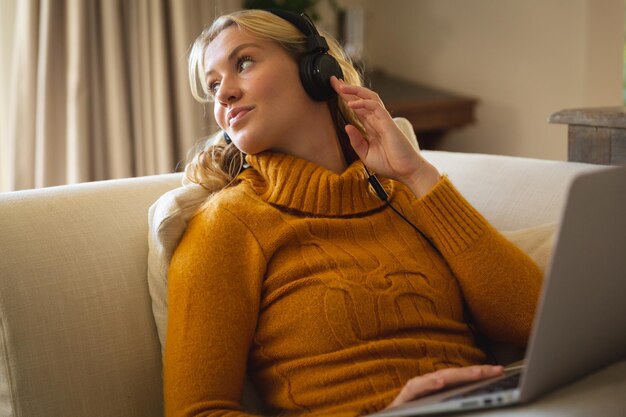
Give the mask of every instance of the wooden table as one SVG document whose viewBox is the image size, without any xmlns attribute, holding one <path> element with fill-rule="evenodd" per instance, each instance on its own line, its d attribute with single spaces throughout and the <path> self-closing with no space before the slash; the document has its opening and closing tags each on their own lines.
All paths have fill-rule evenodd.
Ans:
<svg viewBox="0 0 626 417">
<path fill-rule="evenodd" d="M 420 147 L 424 149 L 432 149 L 437 140 L 451 130 L 465 126 L 475 122 L 474 110 L 477 103 L 476 99 L 436 89 L 390 76 L 378 71 L 365 75 L 365 85 L 378 93 L 392 116 L 407 118 L 412 124 L 420 143 Z"/>
<path fill-rule="evenodd" d="M 596 108 L 568 109 L 553 113 L 549 119 L 550 123 L 568 124 L 568 161 L 574 161 L 610 165 L 626 165 L 626 107 L 598 107 Z"/>
</svg>

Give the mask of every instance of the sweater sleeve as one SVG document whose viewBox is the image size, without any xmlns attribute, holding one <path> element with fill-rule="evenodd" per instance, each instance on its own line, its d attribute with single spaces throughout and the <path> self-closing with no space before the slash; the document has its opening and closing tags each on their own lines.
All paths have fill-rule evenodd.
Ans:
<svg viewBox="0 0 626 417">
<path fill-rule="evenodd" d="M 493 228 L 483 216 L 474 209 L 456 189 L 445 175 L 428 194 L 413 203 L 416 209 L 418 227 L 428 236 L 447 262 L 460 283 L 466 302 L 480 331 L 493 341 L 522 346 L 527 343 L 542 282 L 542 273 L 535 263 L 523 252 Z"/>
<path fill-rule="evenodd" d="M 245 225 L 229 212 L 214 206 L 194 217 L 176 250 L 170 265 L 168 283 L 168 322 L 164 362 L 164 391 L 165 413 L 166 417 L 227 415 L 232 416 L 244 416 L 240 404 L 246 371 L 248 352 L 256 326 L 259 308 L 260 290 L 266 264 L 265 257 L 257 240 Z"/>
</svg>

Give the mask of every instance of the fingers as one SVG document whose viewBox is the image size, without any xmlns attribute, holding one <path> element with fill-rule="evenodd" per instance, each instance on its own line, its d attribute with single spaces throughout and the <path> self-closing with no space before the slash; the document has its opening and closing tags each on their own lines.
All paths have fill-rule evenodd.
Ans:
<svg viewBox="0 0 626 417">
<path fill-rule="evenodd" d="M 330 81 L 333 87 L 344 101 L 355 113 L 363 124 L 369 117 L 373 117 L 379 120 L 392 120 L 379 96 L 374 92 L 364 87 L 349 85 L 333 76 Z"/>
<path fill-rule="evenodd" d="M 430 374 L 414 378 L 408 381 L 394 400 L 387 408 L 391 408 L 408 402 L 418 397 L 421 397 L 437 391 L 441 389 L 445 386 L 445 381 L 440 378 L 434 377 Z"/>
<path fill-rule="evenodd" d="M 443 379 L 446 386 L 453 386 L 462 383 L 471 382 L 493 377 L 500 375 L 503 371 L 502 366 L 482 365 L 459 368 L 449 368 L 434 372 L 433 375 Z"/>
<path fill-rule="evenodd" d="M 367 88 L 355 85 L 349 85 L 333 76 L 330 80 L 332 86 L 339 95 L 350 107 L 355 106 L 358 108 L 367 108 L 370 110 L 377 106 L 384 109 L 385 107 L 378 94 Z"/>
<path fill-rule="evenodd" d="M 413 378 L 407 382 L 399 394 L 388 407 L 394 407 L 412 400 L 418 397 L 421 397 L 446 387 L 452 387 L 464 383 L 474 382 L 484 379 L 495 377 L 503 374 L 503 366 L 481 365 L 467 367 L 459 368 L 448 368 Z"/>
<path fill-rule="evenodd" d="M 333 76 L 331 78 L 331 85 L 335 90 L 342 98 L 348 102 L 360 99 L 374 100 L 375 101 L 381 102 L 380 97 L 373 91 L 362 86 L 350 85 L 347 84 L 342 80 L 337 79 L 337 77 Z"/>
<path fill-rule="evenodd" d="M 361 133 L 355 126 L 351 125 L 346 125 L 345 130 L 348 135 L 351 145 L 355 151 L 358 157 L 363 161 L 365 161 L 368 153 L 369 147 L 369 142 L 365 139 Z"/>
<path fill-rule="evenodd" d="M 375 100 L 367 99 L 359 99 L 348 102 L 349 107 L 355 110 L 359 110 L 362 109 L 370 111 L 375 111 L 384 108 L 380 102 Z"/>
</svg>

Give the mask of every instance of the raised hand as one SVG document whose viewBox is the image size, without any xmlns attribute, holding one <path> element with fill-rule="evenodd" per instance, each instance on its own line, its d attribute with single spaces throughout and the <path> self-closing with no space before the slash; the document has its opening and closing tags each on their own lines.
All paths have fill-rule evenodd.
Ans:
<svg viewBox="0 0 626 417">
<path fill-rule="evenodd" d="M 340 96 L 355 113 L 361 122 L 365 130 L 365 136 L 354 125 L 347 125 L 346 130 L 352 146 L 359 157 L 367 167 L 383 176 L 400 181 L 407 185 L 418 198 L 424 195 L 434 186 L 439 179 L 439 173 L 421 154 L 412 144 L 395 123 L 378 95 L 365 87 L 348 85 L 335 77 L 331 77 L 331 84 Z"/>
</svg>

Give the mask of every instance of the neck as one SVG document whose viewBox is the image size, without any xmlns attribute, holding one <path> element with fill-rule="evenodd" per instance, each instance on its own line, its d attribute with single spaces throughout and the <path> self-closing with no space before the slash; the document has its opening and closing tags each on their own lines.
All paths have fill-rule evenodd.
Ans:
<svg viewBox="0 0 626 417">
<path fill-rule="evenodd" d="M 305 159 L 325 168 L 334 173 L 341 174 L 347 168 L 347 164 L 340 146 L 336 131 L 333 125 L 333 129 L 322 136 L 324 139 L 329 138 L 326 140 L 319 140 L 320 144 L 314 147 L 315 149 L 309 157 Z"/>
<path fill-rule="evenodd" d="M 299 126 L 298 133 L 290 142 L 288 148 L 275 150 L 280 152 L 289 154 L 316 164 L 338 174 L 342 173 L 348 167 L 340 144 L 335 124 L 331 116 L 328 106 L 324 103 L 320 108 L 319 117 L 311 117 L 307 119 L 310 121 Z"/>
</svg>

